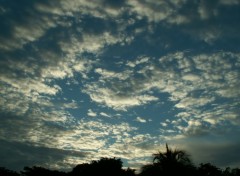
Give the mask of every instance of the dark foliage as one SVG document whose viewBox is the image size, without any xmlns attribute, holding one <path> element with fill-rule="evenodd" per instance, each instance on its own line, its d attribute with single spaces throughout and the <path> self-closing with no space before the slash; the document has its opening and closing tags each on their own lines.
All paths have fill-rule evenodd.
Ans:
<svg viewBox="0 0 240 176">
<path fill-rule="evenodd" d="M 19 176 L 19 174 L 18 173 L 7 169 L 2 167 L 0 167 L 0 176 Z"/>
<path fill-rule="evenodd" d="M 130 168 L 124 169 L 122 167 L 122 163 L 121 159 L 111 158 L 101 158 L 100 160 L 94 161 L 90 163 L 86 163 L 80 164 L 74 167 L 70 172 L 66 173 L 61 171 L 51 170 L 41 167 L 33 166 L 35 167 L 26 167 L 19 173 L 0 167 L 0 176 L 137 176 L 171 176 L 175 175 L 194 176 L 240 176 L 240 169 L 236 168 L 232 169 L 228 167 L 224 170 L 222 170 L 215 166 L 210 163 L 200 164 L 198 167 L 194 166 L 186 152 L 181 150 L 172 150 L 166 144 L 166 151 L 153 154 L 153 163 L 145 165 L 141 168 L 141 172 L 137 175 L 134 170 Z"/>
<path fill-rule="evenodd" d="M 222 174 L 222 171 L 218 168 L 217 167 L 212 165 L 213 164 L 207 163 L 205 164 L 200 164 L 199 169 L 198 167 L 198 172 L 199 174 L 197 175 L 206 176 L 218 176 Z"/>
<path fill-rule="evenodd" d="M 189 176 L 196 175 L 196 169 L 189 158 L 185 151 L 179 150 L 173 150 L 169 148 L 167 144 L 166 145 L 166 152 L 161 152 L 154 154 L 153 164 L 147 165 L 142 168 L 142 171 L 140 175 L 142 176 L 153 175 L 151 176 L 160 175 L 164 176 L 171 175 L 180 175 Z"/>
<path fill-rule="evenodd" d="M 21 171 L 21 175 L 24 176 L 66 176 L 67 174 L 63 172 L 57 171 L 53 171 L 45 168 L 39 167 L 33 166 L 35 167 L 29 168 L 31 167 L 24 167 L 24 171 Z"/>
<path fill-rule="evenodd" d="M 73 168 L 73 170 L 68 174 L 71 176 L 98 176 L 96 175 L 102 176 L 100 175 L 109 176 L 133 176 L 135 175 L 135 171 L 129 168 L 126 170 L 122 169 L 122 163 L 121 159 L 111 158 L 103 158 L 98 161 L 92 161 L 89 165 L 88 163 L 80 164 Z"/>
<path fill-rule="evenodd" d="M 122 176 L 125 174 L 126 176 L 127 171 L 123 170 L 122 167 L 122 162 L 120 159 L 110 158 L 103 158 L 98 161 L 92 161 L 91 164 L 84 163 L 84 164 L 77 165 L 70 173 L 70 176 L 81 176 L 98 175 L 111 176 L 113 175 L 118 176 Z"/>
</svg>

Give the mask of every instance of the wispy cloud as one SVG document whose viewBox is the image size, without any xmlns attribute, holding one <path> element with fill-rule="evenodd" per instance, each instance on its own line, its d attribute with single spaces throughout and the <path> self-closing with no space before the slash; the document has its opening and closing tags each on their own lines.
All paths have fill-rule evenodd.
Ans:
<svg viewBox="0 0 240 176">
<path fill-rule="evenodd" d="M 112 117 L 110 115 L 104 112 L 100 112 L 100 115 L 106 117 Z"/>
<path fill-rule="evenodd" d="M 139 117 L 138 117 L 134 120 L 141 123 L 146 123 L 148 121 L 146 119 Z"/>
</svg>

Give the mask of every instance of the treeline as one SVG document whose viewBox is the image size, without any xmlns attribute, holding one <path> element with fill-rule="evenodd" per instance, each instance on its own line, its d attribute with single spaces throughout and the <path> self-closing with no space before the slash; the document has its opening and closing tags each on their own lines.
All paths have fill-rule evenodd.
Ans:
<svg viewBox="0 0 240 176">
<path fill-rule="evenodd" d="M 166 151 L 153 154 L 153 159 L 152 163 L 142 166 L 140 173 L 136 173 L 134 169 L 128 168 L 123 170 L 123 164 L 121 159 L 113 158 L 101 158 L 100 160 L 94 161 L 90 163 L 86 163 L 80 164 L 74 167 L 71 171 L 67 172 L 46 169 L 46 168 L 36 166 L 32 167 L 25 167 L 22 171 L 18 172 L 12 171 L 2 167 L 0 167 L 0 176 L 171 176 L 175 175 L 194 176 L 240 176 L 240 169 L 236 168 L 232 169 L 228 167 L 224 169 L 221 169 L 215 166 L 210 163 L 200 164 L 199 166 L 195 166 L 190 159 L 186 152 L 182 150 L 172 150 L 166 144 Z"/>
</svg>

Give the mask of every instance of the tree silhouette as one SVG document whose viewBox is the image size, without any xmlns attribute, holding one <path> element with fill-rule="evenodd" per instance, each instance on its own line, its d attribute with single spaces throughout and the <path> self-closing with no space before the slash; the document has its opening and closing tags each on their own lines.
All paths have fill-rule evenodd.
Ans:
<svg viewBox="0 0 240 176">
<path fill-rule="evenodd" d="M 136 174 L 135 173 L 135 169 L 128 168 L 125 170 L 123 170 L 123 176 L 135 176 Z"/>
<path fill-rule="evenodd" d="M 35 166 L 31 168 L 29 167 L 24 167 L 24 171 L 21 171 L 21 175 L 24 176 L 66 176 L 66 173 L 58 171 L 54 171 L 41 167 Z"/>
<path fill-rule="evenodd" d="M 20 176 L 17 172 L 9 170 L 3 167 L 0 167 L 0 176 Z"/>
<path fill-rule="evenodd" d="M 122 163 L 121 159 L 111 158 L 101 158 L 100 160 L 96 161 L 92 161 L 90 164 L 86 163 L 78 165 L 69 173 L 70 175 L 71 176 L 103 176 L 101 175 L 108 176 L 131 176 L 135 175 L 134 172 L 134 170 L 130 169 L 125 170 L 123 169 L 122 168 Z"/>
<path fill-rule="evenodd" d="M 83 176 L 88 175 L 93 173 L 90 172 L 93 172 L 91 165 L 87 163 L 82 163 L 84 164 L 80 164 L 73 168 L 73 170 L 68 174 L 71 176 Z"/>
<path fill-rule="evenodd" d="M 240 176 L 240 169 L 239 168 L 234 168 L 234 170 L 233 168 L 231 172 L 232 176 Z"/>
<path fill-rule="evenodd" d="M 158 163 L 159 164 L 163 165 L 166 164 L 168 165 L 173 164 L 180 163 L 184 165 L 188 165 L 192 163 L 191 162 L 189 158 L 189 156 L 185 151 L 181 150 L 176 150 L 178 149 L 173 150 L 168 147 L 168 144 L 166 144 L 166 152 L 161 152 L 154 154 L 153 153 L 154 157 L 153 161 Z"/>
<path fill-rule="evenodd" d="M 205 163 L 207 164 L 200 164 L 200 167 L 198 169 L 198 174 L 202 176 L 219 176 L 223 173 L 222 172 L 220 169 L 213 165 L 209 163 Z"/>
<path fill-rule="evenodd" d="M 153 164 L 149 164 L 145 165 L 141 168 L 141 173 L 138 175 L 143 176 L 151 176 L 160 175 L 162 172 L 162 168 L 157 165 L 154 163 Z"/>
</svg>

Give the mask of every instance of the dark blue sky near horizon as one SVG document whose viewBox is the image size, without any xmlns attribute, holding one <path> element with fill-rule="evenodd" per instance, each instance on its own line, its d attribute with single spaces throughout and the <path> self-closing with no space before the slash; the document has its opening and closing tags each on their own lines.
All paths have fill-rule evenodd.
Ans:
<svg viewBox="0 0 240 176">
<path fill-rule="evenodd" d="M 37 0 L 33 1 L 21 0 L 0 0 L 0 159 L 0 166 L 20 171 L 24 166 L 36 165 L 56 169 L 70 169 L 78 163 L 88 162 L 105 157 L 115 157 L 123 159 L 125 167 L 139 168 L 144 164 L 151 162 L 152 153 L 164 150 L 165 142 L 174 148 L 187 150 L 194 163 L 210 162 L 220 167 L 240 167 L 240 115 L 240 79 L 240 34 L 240 0 L 166 0 L 73 0 L 69 1 L 59 0 Z"/>
</svg>

